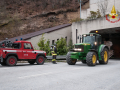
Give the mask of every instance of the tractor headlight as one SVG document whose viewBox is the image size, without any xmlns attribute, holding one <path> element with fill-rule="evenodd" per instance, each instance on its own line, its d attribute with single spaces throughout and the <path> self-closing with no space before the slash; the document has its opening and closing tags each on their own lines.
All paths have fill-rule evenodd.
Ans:
<svg viewBox="0 0 120 90">
<path fill-rule="evenodd" d="M 80 48 L 78 49 L 73 49 L 76 51 L 82 51 L 82 49 Z"/>
<path fill-rule="evenodd" d="M 81 51 L 83 49 L 78 49 L 78 51 Z"/>
<path fill-rule="evenodd" d="M 77 49 L 73 49 L 76 51 L 77 51 Z"/>
<path fill-rule="evenodd" d="M 97 45 L 97 42 L 93 43 L 96 45 Z"/>
</svg>

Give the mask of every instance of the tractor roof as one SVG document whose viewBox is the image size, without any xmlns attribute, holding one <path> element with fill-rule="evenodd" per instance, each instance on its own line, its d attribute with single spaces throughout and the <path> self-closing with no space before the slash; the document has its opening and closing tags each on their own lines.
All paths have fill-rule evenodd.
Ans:
<svg viewBox="0 0 120 90">
<path fill-rule="evenodd" d="M 91 34 L 100 36 L 102 35 L 94 33 L 91 33 L 87 34 L 82 34 L 85 35 L 90 35 Z"/>
</svg>

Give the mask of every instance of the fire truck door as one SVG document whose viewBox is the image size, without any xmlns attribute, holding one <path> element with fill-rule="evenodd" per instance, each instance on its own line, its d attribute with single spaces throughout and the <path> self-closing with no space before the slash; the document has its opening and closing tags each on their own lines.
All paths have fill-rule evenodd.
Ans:
<svg viewBox="0 0 120 90">
<path fill-rule="evenodd" d="M 30 43 L 24 43 L 23 58 L 26 59 L 34 59 L 35 57 L 33 51 L 33 49 Z"/>
</svg>

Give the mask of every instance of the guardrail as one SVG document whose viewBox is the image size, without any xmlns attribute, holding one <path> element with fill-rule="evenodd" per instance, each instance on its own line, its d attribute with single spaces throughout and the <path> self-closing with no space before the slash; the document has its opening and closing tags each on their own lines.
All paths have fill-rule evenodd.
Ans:
<svg viewBox="0 0 120 90">
<path fill-rule="evenodd" d="M 66 55 L 59 55 L 61 56 L 57 56 L 56 59 L 64 59 L 65 60 L 66 59 Z M 52 56 L 47 56 L 46 55 L 47 59 L 52 59 Z"/>
</svg>

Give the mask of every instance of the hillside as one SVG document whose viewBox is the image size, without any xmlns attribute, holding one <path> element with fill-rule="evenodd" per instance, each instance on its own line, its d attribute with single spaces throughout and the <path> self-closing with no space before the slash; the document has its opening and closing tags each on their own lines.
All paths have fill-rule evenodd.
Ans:
<svg viewBox="0 0 120 90">
<path fill-rule="evenodd" d="M 6 38 L 10 38 L 21 35 L 29 33 L 51 27 L 68 23 L 71 23 L 71 20 L 79 17 L 79 4 L 78 0 L 1 0 L 0 7 L 0 41 L 5 39 Z M 85 5 L 88 0 L 83 0 L 82 6 Z"/>
</svg>

